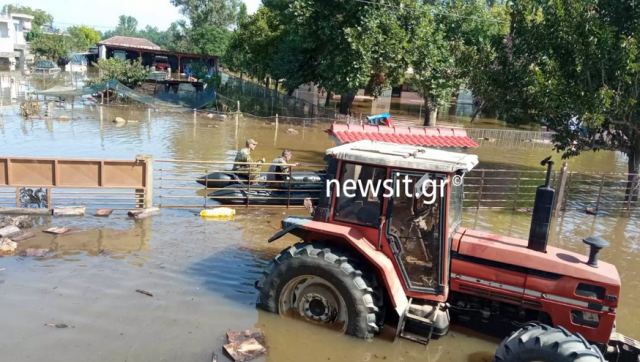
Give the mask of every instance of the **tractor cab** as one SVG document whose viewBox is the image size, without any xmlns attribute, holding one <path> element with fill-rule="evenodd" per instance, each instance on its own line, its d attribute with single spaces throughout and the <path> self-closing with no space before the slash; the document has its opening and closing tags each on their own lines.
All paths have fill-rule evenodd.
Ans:
<svg viewBox="0 0 640 362">
<path fill-rule="evenodd" d="M 375 249 L 385 254 L 393 261 L 394 267 L 402 278 L 403 289 L 407 295 L 442 302 L 448 298 L 448 271 L 450 247 L 453 234 L 460 223 L 462 202 L 462 177 L 478 163 L 477 156 L 412 146 L 369 141 L 365 140 L 332 148 L 327 151 L 328 163 L 334 163 L 335 175 L 329 175 L 325 194 L 318 207 L 327 209 L 322 214 L 323 221 L 336 225 L 348 226 L 361 233 Z"/>
</svg>

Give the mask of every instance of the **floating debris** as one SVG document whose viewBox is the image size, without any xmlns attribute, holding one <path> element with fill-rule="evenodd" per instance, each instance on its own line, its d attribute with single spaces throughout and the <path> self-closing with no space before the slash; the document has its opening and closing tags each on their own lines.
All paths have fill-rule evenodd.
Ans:
<svg viewBox="0 0 640 362">
<path fill-rule="evenodd" d="M 113 211 L 112 209 L 106 208 L 102 208 L 97 210 L 96 209 L 95 216 L 100 217 L 107 217 L 111 215 Z"/>
<path fill-rule="evenodd" d="M 267 352 L 266 348 L 255 339 L 251 338 L 239 343 L 238 342 L 226 344 L 223 347 L 226 352 L 234 361 L 239 362 L 243 362 L 252 360 L 258 357 L 263 355 Z"/>
<path fill-rule="evenodd" d="M 152 208 L 140 209 L 136 209 L 128 211 L 128 216 L 131 217 L 135 218 L 137 220 L 146 218 L 160 213 L 160 209 L 156 207 L 150 207 Z"/>
<path fill-rule="evenodd" d="M 224 221 L 233 220 L 236 214 L 235 209 L 226 207 L 217 207 L 217 208 L 201 210 L 200 216 L 204 218 L 217 220 Z"/>
<path fill-rule="evenodd" d="M 53 216 L 84 216 L 85 214 L 86 208 L 83 206 L 72 206 L 70 207 L 66 207 L 54 208 L 52 212 Z"/>
<path fill-rule="evenodd" d="M 236 362 L 243 362 L 251 360 L 263 355 L 267 352 L 266 348 L 264 347 L 265 341 L 264 333 L 258 328 L 254 328 L 241 331 L 227 331 L 227 339 L 229 343 L 223 346 L 224 351 Z"/>
<path fill-rule="evenodd" d="M 127 122 L 124 118 L 120 117 L 115 117 L 113 121 L 113 123 L 120 124 L 125 124 Z"/>
<path fill-rule="evenodd" d="M 53 234 L 60 235 L 58 234 L 63 234 L 71 230 L 65 227 L 51 227 L 51 228 L 44 230 L 43 231 L 43 232 Z"/>
<path fill-rule="evenodd" d="M 7 238 L 20 233 L 21 229 L 14 225 L 9 225 L 4 227 L 0 228 L 0 238 Z"/>
<path fill-rule="evenodd" d="M 11 223 L 21 229 L 25 229 L 30 228 L 34 226 L 34 222 L 32 218 L 29 216 L 23 215 L 22 215 L 11 218 Z"/>
<path fill-rule="evenodd" d="M 38 248 L 29 248 L 25 250 L 19 255 L 26 257 L 44 257 L 52 251 L 50 249 Z"/>
<path fill-rule="evenodd" d="M 50 327 L 54 327 L 60 329 L 69 328 L 69 325 L 68 325 L 64 323 L 45 323 L 44 326 Z"/>
<path fill-rule="evenodd" d="M 154 295 L 152 293 L 145 290 L 140 289 L 136 289 L 136 292 L 142 294 L 146 295 L 150 297 L 153 297 Z"/>
<path fill-rule="evenodd" d="M 0 255 L 8 255 L 13 254 L 13 253 L 17 248 L 17 243 L 7 238 L 1 238 L 0 241 Z"/>
<path fill-rule="evenodd" d="M 31 99 L 27 99 L 20 104 L 21 115 L 24 117 L 28 118 L 33 116 L 40 115 L 39 114 L 41 110 L 40 103 L 36 100 Z"/>
</svg>

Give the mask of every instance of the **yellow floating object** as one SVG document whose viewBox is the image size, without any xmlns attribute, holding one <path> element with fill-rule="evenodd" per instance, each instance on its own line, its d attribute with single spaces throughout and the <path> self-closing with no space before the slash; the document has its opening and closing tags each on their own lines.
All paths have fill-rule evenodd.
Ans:
<svg viewBox="0 0 640 362">
<path fill-rule="evenodd" d="M 223 220 L 230 220 L 234 218 L 236 210 L 232 208 L 224 207 L 217 207 L 219 208 L 207 209 L 200 211 L 200 216 L 206 218 L 213 218 Z"/>
</svg>

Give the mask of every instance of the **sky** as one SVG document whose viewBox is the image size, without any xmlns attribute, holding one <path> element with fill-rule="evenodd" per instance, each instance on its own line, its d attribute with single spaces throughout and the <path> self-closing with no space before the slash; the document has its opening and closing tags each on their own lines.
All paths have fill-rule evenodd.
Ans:
<svg viewBox="0 0 640 362">
<path fill-rule="evenodd" d="M 137 18 L 140 29 L 150 24 L 164 30 L 174 21 L 182 18 L 177 8 L 170 4 L 170 0 L 110 0 L 106 1 L 68 0 L 4 0 L 0 4 L 15 4 L 43 9 L 54 16 L 54 27 L 65 28 L 72 25 L 89 25 L 101 31 L 110 30 L 117 25 L 119 15 L 125 14 Z M 249 13 L 255 12 L 262 0 L 242 0 L 246 3 Z"/>
</svg>

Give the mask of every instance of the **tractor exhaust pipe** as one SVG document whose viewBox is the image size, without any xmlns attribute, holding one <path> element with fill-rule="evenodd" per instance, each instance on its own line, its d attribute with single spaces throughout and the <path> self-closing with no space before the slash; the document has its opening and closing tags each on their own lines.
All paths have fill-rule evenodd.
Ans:
<svg viewBox="0 0 640 362">
<path fill-rule="evenodd" d="M 528 248 L 540 252 L 546 253 L 552 211 L 555 199 L 555 190 L 550 185 L 552 168 L 554 163 L 550 156 L 541 161 L 541 166 L 547 166 L 547 170 L 545 184 L 538 187 L 536 193 L 528 242 Z"/>
</svg>

